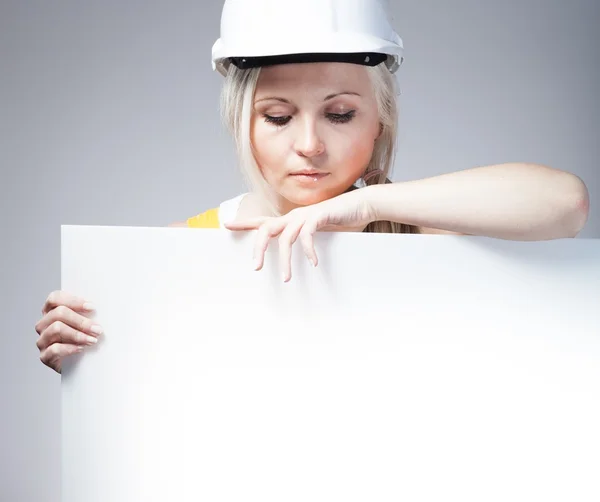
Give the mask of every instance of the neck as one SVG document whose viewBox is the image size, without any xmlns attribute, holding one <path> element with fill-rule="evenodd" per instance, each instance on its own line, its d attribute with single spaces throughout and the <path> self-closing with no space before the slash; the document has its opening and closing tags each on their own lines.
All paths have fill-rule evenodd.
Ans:
<svg viewBox="0 0 600 502">
<path fill-rule="evenodd" d="M 297 208 L 302 206 L 293 203 L 283 197 L 277 196 L 273 204 L 276 210 L 279 214 L 284 215 Z"/>
</svg>

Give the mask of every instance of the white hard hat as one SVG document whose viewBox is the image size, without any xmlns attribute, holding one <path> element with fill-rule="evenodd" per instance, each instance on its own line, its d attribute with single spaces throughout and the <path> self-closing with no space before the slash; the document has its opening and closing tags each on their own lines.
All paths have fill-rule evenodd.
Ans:
<svg viewBox="0 0 600 502">
<path fill-rule="evenodd" d="M 403 60 L 403 42 L 393 28 L 386 0 L 226 0 L 222 12 L 220 37 L 214 44 L 212 50 L 212 68 L 225 76 L 230 64 L 245 68 L 290 62 L 333 61 L 351 62 L 373 66 L 384 61 L 391 72 L 396 72 Z"/>
</svg>

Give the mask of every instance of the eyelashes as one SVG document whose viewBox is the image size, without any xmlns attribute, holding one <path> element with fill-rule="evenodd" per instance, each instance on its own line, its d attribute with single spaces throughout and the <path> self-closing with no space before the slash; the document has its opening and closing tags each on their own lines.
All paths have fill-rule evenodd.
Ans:
<svg viewBox="0 0 600 502">
<path fill-rule="evenodd" d="M 266 114 L 264 114 L 265 122 L 273 124 L 280 127 L 286 125 L 291 119 L 292 118 L 288 116 L 278 117 L 270 116 Z"/>
<path fill-rule="evenodd" d="M 345 123 L 350 122 L 355 115 L 356 112 L 353 110 L 343 114 L 326 114 L 327 118 L 334 123 Z"/>
<path fill-rule="evenodd" d="M 350 122 L 354 117 L 357 111 L 353 110 L 344 114 L 339 114 L 327 113 L 326 116 L 331 123 L 338 124 L 342 124 Z M 265 122 L 281 127 L 287 125 L 291 120 L 292 116 L 280 116 L 276 117 L 263 114 Z"/>
</svg>

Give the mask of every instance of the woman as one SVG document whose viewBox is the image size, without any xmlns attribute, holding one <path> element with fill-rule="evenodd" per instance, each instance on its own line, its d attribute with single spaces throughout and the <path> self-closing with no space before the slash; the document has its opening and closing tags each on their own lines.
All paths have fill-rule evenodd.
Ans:
<svg viewBox="0 0 600 502">
<path fill-rule="evenodd" d="M 512 163 L 481 167 L 410 182 L 392 183 L 388 178 L 393 163 L 398 117 L 394 74 L 402 61 L 402 40 L 393 30 L 383 4 L 377 0 L 340 0 L 325 4 L 317 0 L 269 2 L 265 0 L 227 0 L 223 12 L 220 38 L 213 47 L 213 67 L 225 76 L 221 102 L 224 119 L 236 142 L 239 162 L 251 191 L 173 226 L 228 229 L 232 231 L 256 230 L 255 267 L 260 270 L 269 241 L 277 236 L 284 281 L 291 278 L 290 261 L 292 244 L 299 239 L 307 258 L 316 266 L 319 261 L 313 247 L 314 232 L 328 230 L 430 234 L 476 235 L 515 240 L 544 240 L 577 236 L 587 220 L 589 204 L 586 186 L 578 177 L 563 171 L 532 163 Z M 55 291 L 47 299 L 36 327 L 41 361 L 59 373 L 63 358 L 94 344 L 103 330 L 84 315 L 94 307 L 67 292 Z M 270 28 L 264 38 L 256 27 L 262 24 Z M 313 30 L 309 37 L 303 29 L 308 25 Z"/>
</svg>

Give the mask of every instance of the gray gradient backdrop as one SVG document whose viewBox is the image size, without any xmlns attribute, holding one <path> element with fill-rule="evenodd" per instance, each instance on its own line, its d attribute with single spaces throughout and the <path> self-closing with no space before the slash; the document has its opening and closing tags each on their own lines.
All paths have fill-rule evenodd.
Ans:
<svg viewBox="0 0 600 502">
<path fill-rule="evenodd" d="M 220 126 L 217 104 L 221 78 L 211 72 L 210 47 L 218 35 L 221 0 L 147 1 L 0 0 L 0 217 L 2 226 L 0 368 L 0 501 L 60 501 L 59 377 L 39 362 L 34 327 L 46 294 L 60 286 L 60 224 L 84 224 L 160 226 L 196 214 L 243 190 L 230 141 Z M 586 181 L 592 200 L 591 217 L 581 237 L 600 237 L 600 177 L 598 173 L 600 116 L 599 32 L 600 6 L 599 0 L 412 0 L 392 0 L 397 27 L 405 42 L 406 62 L 401 71 L 402 90 L 400 147 L 394 178 L 400 182 L 475 166 L 508 161 L 536 161 L 572 171 Z"/>
</svg>

